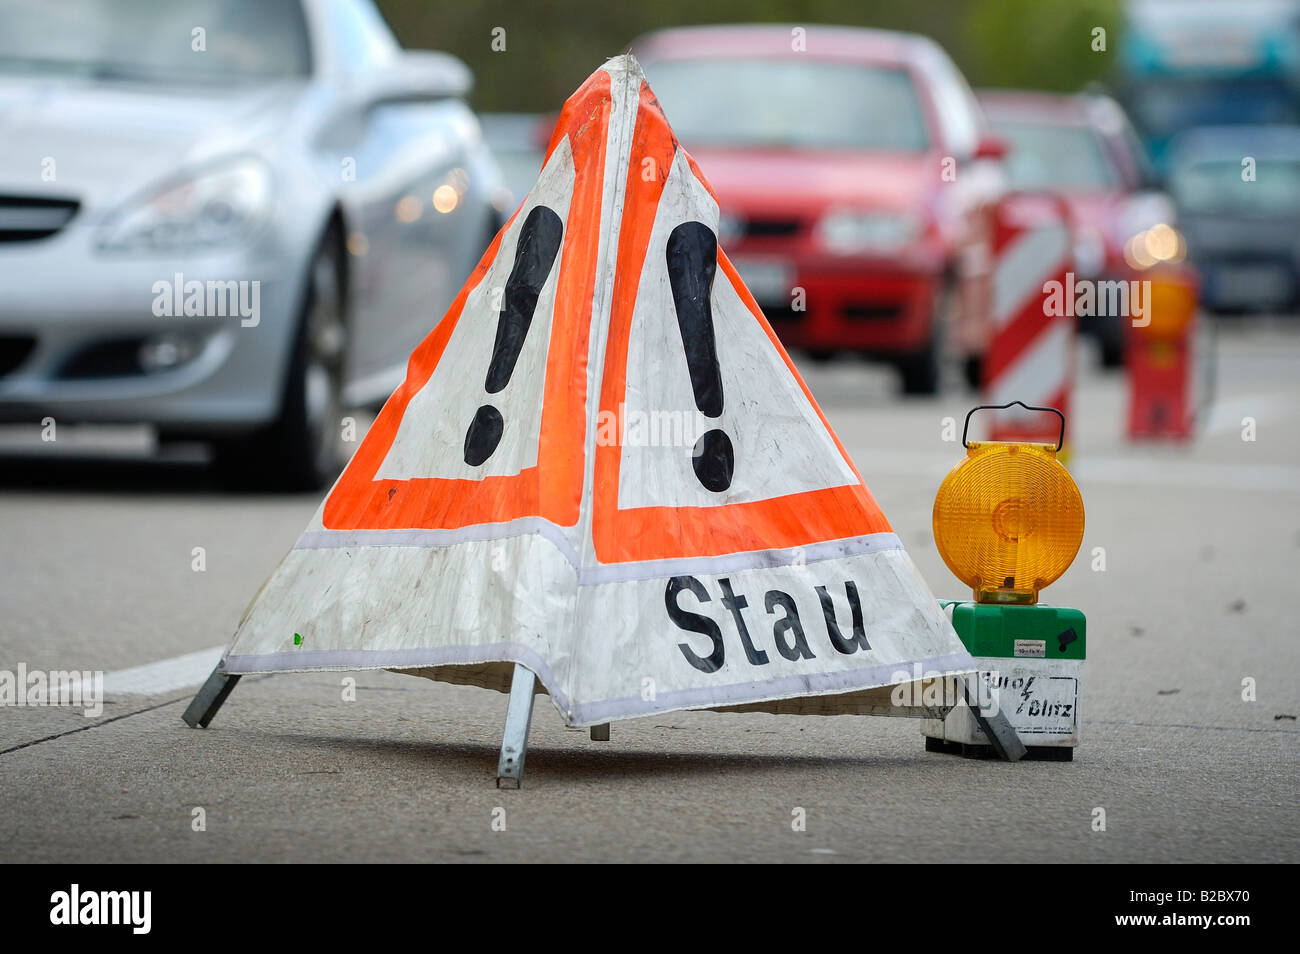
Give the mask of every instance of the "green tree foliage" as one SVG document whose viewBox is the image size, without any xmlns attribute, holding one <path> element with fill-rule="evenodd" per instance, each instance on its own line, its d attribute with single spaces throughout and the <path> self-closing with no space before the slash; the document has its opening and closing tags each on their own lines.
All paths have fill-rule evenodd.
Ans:
<svg viewBox="0 0 1300 954">
<path fill-rule="evenodd" d="M 470 0 L 376 0 L 405 47 L 448 50 L 465 60 L 476 75 L 475 106 L 486 111 L 553 111 L 602 60 L 625 51 L 638 35 L 670 25 L 753 22 L 856 25 L 928 34 L 944 46 L 976 85 L 1018 86 L 1070 90 L 1104 74 L 1110 65 L 1120 0 L 712 0 Z M 1091 29 L 1098 25 L 1108 29 L 1107 53 L 1091 52 Z M 492 50 L 493 28 L 505 28 L 505 52 Z"/>
<path fill-rule="evenodd" d="M 982 0 L 971 5 L 965 17 L 968 61 L 961 63 L 972 81 L 982 86 L 1073 91 L 1110 73 L 1122 24 L 1122 0 Z M 1097 28 L 1104 30 L 1104 51 L 1094 50 Z"/>
</svg>

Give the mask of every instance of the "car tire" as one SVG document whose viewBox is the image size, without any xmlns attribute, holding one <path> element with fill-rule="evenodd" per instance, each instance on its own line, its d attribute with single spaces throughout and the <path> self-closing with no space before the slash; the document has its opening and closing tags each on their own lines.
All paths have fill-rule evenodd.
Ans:
<svg viewBox="0 0 1300 954">
<path fill-rule="evenodd" d="M 1101 367 L 1108 369 L 1120 368 L 1124 365 L 1125 351 L 1124 330 L 1120 319 L 1109 319 L 1098 323 L 1096 335 L 1099 347 Z"/>
<path fill-rule="evenodd" d="M 901 390 L 904 395 L 936 395 L 940 388 L 941 366 L 936 339 L 933 335 L 931 340 L 924 349 L 907 355 L 895 361 L 900 376 Z"/>
<path fill-rule="evenodd" d="M 901 356 L 894 362 L 900 377 L 901 390 L 904 395 L 915 396 L 931 396 L 939 393 L 941 389 L 944 342 L 947 324 L 951 319 L 956 293 L 955 284 L 950 279 L 945 281 L 937 294 L 929 338 L 921 349 Z"/>
<path fill-rule="evenodd" d="M 307 270 L 303 308 L 294 339 L 276 421 L 250 437 L 219 442 L 215 448 L 216 471 L 222 483 L 232 488 L 285 491 L 316 491 L 337 476 L 347 459 L 342 433 L 342 396 L 347 338 L 342 242 L 338 230 L 332 227 L 323 238 Z"/>
</svg>

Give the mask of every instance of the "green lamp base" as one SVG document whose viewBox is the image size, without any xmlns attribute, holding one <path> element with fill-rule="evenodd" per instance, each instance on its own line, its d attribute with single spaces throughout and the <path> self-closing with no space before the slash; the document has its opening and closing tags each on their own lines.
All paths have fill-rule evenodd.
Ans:
<svg viewBox="0 0 1300 954">
<path fill-rule="evenodd" d="M 1086 619 L 1080 610 L 1043 604 L 1023 605 L 940 601 L 955 629 L 978 667 L 978 698 L 981 708 L 995 707 L 1004 712 L 1029 752 L 1025 758 L 1070 761 L 1079 740 L 1079 715 L 1086 650 Z M 965 703 L 951 710 L 945 719 L 924 719 L 921 723 L 927 751 L 951 752 L 971 757 L 991 757 L 994 750 Z"/>
</svg>

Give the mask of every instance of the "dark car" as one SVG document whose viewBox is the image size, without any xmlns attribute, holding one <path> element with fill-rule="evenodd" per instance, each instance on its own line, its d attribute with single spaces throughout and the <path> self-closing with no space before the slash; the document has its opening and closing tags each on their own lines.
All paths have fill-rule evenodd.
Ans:
<svg viewBox="0 0 1300 954">
<path fill-rule="evenodd" d="M 1300 130 L 1292 126 L 1232 126 L 1195 129 L 1181 135 L 1171 146 L 1169 186 L 1178 204 L 1189 258 L 1201 274 L 1203 302 L 1214 311 L 1300 310 Z"/>
</svg>

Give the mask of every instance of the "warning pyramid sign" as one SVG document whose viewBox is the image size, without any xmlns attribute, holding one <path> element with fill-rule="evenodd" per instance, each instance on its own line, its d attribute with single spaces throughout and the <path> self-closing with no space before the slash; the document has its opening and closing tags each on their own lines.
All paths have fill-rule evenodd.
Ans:
<svg viewBox="0 0 1300 954">
<path fill-rule="evenodd" d="M 559 119 L 536 186 L 491 245 L 445 317 L 411 356 L 405 383 L 395 392 L 309 526 L 249 607 L 221 667 L 232 674 L 289 670 L 386 668 L 505 690 L 515 662 L 533 669 L 569 725 L 587 725 L 674 709 L 739 706 L 786 712 L 878 712 L 880 689 L 912 677 L 971 672 L 973 664 L 717 240 L 719 205 L 703 174 L 679 144 L 634 59 L 611 59 L 569 99 Z"/>
</svg>

